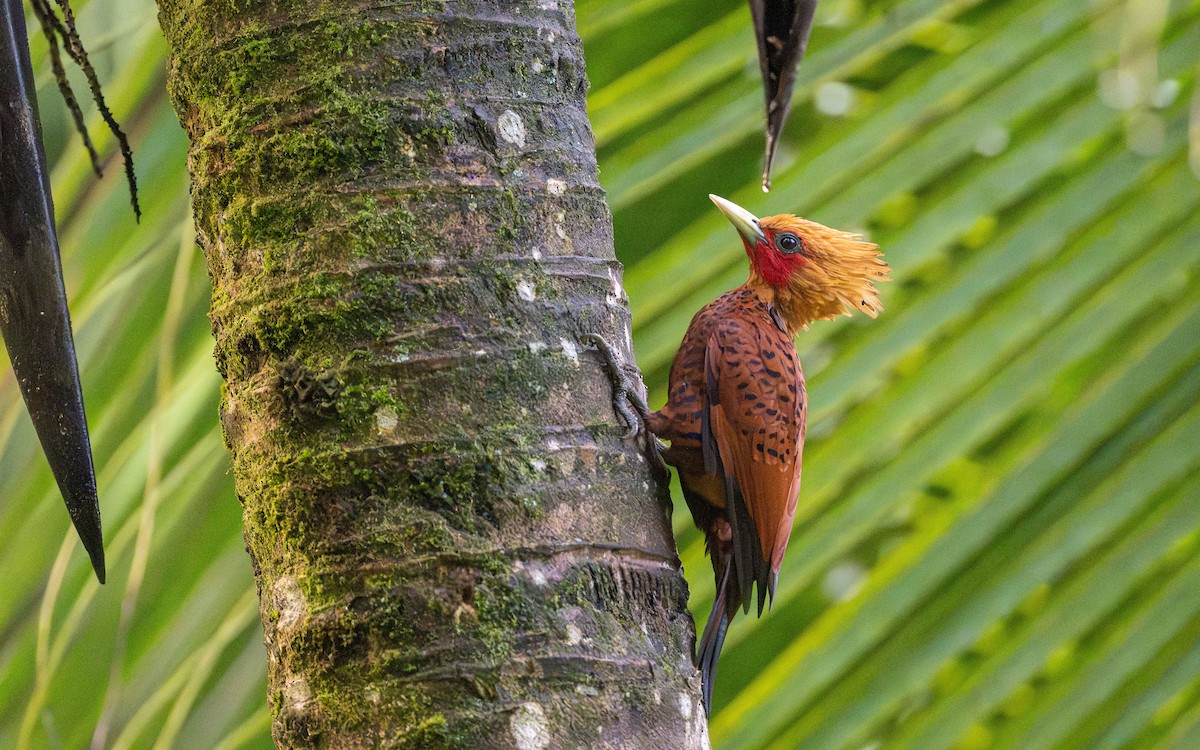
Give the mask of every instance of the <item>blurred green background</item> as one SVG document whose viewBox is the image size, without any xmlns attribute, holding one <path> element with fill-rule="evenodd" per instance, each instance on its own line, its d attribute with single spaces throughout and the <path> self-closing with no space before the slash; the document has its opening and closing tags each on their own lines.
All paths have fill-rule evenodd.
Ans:
<svg viewBox="0 0 1200 750">
<path fill-rule="evenodd" d="M 882 316 L 818 323 L 798 340 L 811 388 L 811 424 L 797 524 L 771 615 L 734 623 L 720 668 L 711 731 L 716 748 L 888 750 L 1200 748 L 1200 172 L 1200 1 L 1186 0 L 822 0 L 770 195 L 760 193 L 762 95 L 744 0 L 579 0 L 577 13 L 592 82 L 590 108 L 636 325 L 634 340 L 656 404 L 662 401 L 666 370 L 688 320 L 699 306 L 745 279 L 745 254 L 705 194 L 715 191 L 762 215 L 792 211 L 878 241 L 894 269 Z M 135 226 L 117 161 L 95 182 L 50 76 L 44 40 L 35 32 L 34 49 L 67 278 L 104 505 L 110 584 L 100 590 L 75 539 L 9 374 L 0 383 L 0 748 L 270 748 L 258 605 L 217 420 L 220 387 L 207 323 L 208 283 L 189 221 L 185 139 L 164 93 L 165 50 L 152 0 L 79 1 L 79 26 L 137 156 L 145 219 Z M 701 623 L 712 595 L 711 571 L 681 500 L 676 503 L 679 544 Z M 92 133 L 111 156 L 113 144 L 94 115 Z"/>
</svg>

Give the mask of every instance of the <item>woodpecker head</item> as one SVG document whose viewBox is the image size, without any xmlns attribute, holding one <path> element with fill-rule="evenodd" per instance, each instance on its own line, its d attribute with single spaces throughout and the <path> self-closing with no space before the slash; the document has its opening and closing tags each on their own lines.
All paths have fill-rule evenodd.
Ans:
<svg viewBox="0 0 1200 750">
<path fill-rule="evenodd" d="M 805 328 L 812 320 L 827 319 L 858 310 L 874 317 L 883 309 L 873 282 L 886 280 L 890 270 L 875 244 L 864 241 L 859 235 L 834 230 L 817 223 L 788 214 L 759 218 L 735 204 L 716 195 L 709 195 L 711 199 L 734 226 L 741 237 L 751 264 L 750 285 L 764 287 L 773 291 L 782 311 L 795 328 Z"/>
</svg>

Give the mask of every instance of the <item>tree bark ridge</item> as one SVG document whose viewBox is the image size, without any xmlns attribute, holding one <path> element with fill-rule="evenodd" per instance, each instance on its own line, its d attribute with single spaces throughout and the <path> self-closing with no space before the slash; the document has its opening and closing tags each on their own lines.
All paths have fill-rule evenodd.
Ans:
<svg viewBox="0 0 1200 750">
<path fill-rule="evenodd" d="M 211 278 L 217 364 L 226 380 L 221 418 L 230 450 L 266 626 L 274 736 L 280 747 L 705 747 L 707 743 L 691 652 L 693 632 L 669 524 L 644 458 L 621 438 L 602 362 L 578 343 L 581 332 L 599 332 L 629 355 L 629 316 L 585 108 L 586 73 L 571 6 L 556 0 L 427 2 L 160 0 L 160 18 L 172 51 L 170 93 L 189 137 L 194 211 Z"/>
</svg>

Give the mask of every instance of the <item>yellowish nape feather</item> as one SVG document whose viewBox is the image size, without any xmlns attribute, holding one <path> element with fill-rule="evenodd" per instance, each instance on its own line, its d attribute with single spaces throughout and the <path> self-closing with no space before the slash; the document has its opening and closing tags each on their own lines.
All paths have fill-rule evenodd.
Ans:
<svg viewBox="0 0 1200 750">
<path fill-rule="evenodd" d="M 779 215 L 760 219 L 762 229 L 772 234 L 790 230 L 801 237 L 805 246 L 802 252 L 807 262 L 801 269 L 793 273 L 787 285 L 776 290 L 776 304 L 794 330 L 805 329 L 813 320 L 830 319 L 842 314 L 851 315 L 856 309 L 874 318 L 883 310 L 874 282 L 889 281 L 890 269 L 875 243 L 864 241 L 860 235 L 841 231 L 792 215 Z"/>
</svg>

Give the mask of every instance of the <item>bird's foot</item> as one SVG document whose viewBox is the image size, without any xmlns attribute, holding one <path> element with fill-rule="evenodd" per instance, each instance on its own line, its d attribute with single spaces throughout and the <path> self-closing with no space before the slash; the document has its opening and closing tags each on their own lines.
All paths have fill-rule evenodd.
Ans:
<svg viewBox="0 0 1200 750">
<path fill-rule="evenodd" d="M 614 408 L 629 428 L 623 439 L 631 439 L 644 430 L 650 414 L 648 405 L 635 386 L 629 372 L 630 368 L 624 364 L 609 343 L 596 333 L 586 333 L 581 336 L 582 342 L 595 346 L 602 355 L 612 379 Z"/>
<path fill-rule="evenodd" d="M 630 373 L 632 369 L 624 364 L 609 343 L 596 333 L 585 333 L 580 338 L 583 343 L 595 346 L 604 359 L 612 380 L 614 408 L 629 427 L 623 439 L 635 439 L 641 436 L 645 438 L 645 451 L 653 473 L 661 480 L 669 480 L 670 474 L 662 455 L 666 447 L 647 427 L 651 412 L 645 399 L 635 385 Z"/>
</svg>

